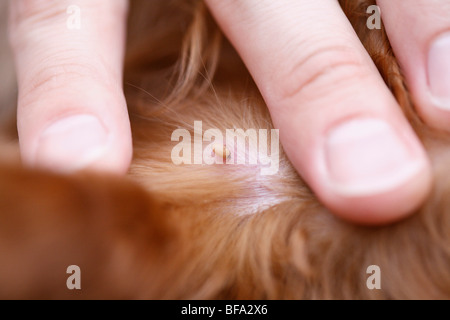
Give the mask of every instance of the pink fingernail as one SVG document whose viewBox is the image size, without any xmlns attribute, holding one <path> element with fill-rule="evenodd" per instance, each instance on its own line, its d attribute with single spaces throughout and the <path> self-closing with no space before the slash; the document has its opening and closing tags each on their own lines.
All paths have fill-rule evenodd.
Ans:
<svg viewBox="0 0 450 320">
<path fill-rule="evenodd" d="M 76 115 L 59 120 L 48 127 L 41 135 L 38 144 L 36 155 L 36 163 L 42 166 L 61 171 L 72 171 L 84 168 L 104 154 L 108 140 L 108 133 L 96 117 L 91 115 Z"/>
<path fill-rule="evenodd" d="M 387 122 L 377 119 L 363 118 L 361 119 L 354 119 L 338 126 L 330 131 L 325 144 L 325 155 L 329 178 L 336 192 L 346 196 L 367 196 L 387 192 L 409 181 L 426 166 L 426 162 L 412 152 L 411 148 L 407 145 Z"/>
<path fill-rule="evenodd" d="M 428 60 L 428 78 L 430 91 L 434 98 L 436 106 L 441 108 L 450 110 L 450 33 L 445 33 L 436 39 L 432 44 L 429 51 Z"/>
</svg>

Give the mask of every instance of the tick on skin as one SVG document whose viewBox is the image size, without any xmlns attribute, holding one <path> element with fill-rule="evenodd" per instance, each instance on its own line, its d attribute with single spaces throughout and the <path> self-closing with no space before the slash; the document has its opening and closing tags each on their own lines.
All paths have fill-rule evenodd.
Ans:
<svg viewBox="0 0 450 320">
<path fill-rule="evenodd" d="M 230 157 L 231 153 L 229 149 L 224 145 L 218 144 L 217 144 L 213 146 L 212 150 L 214 154 L 215 155 L 222 158 L 224 162 L 226 160 Z"/>
</svg>

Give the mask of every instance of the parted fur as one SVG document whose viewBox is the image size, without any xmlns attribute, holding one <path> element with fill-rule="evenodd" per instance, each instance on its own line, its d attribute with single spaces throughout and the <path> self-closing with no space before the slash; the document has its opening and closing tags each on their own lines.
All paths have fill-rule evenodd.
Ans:
<svg viewBox="0 0 450 320">
<path fill-rule="evenodd" d="M 449 135 L 430 129 L 418 117 L 384 30 L 368 30 L 366 8 L 375 1 L 363 0 L 341 0 L 341 4 L 384 79 L 426 147 L 432 160 L 435 176 L 434 191 L 424 206 L 408 219 L 383 227 L 358 226 L 338 219 L 324 208 L 295 171 L 285 155 L 281 152 L 279 174 L 263 177 L 258 166 L 240 165 L 174 165 L 170 156 L 176 142 L 171 141 L 171 134 L 177 127 L 193 131 L 194 120 L 202 120 L 204 129 L 213 128 L 272 129 L 272 124 L 266 106 L 243 63 L 221 33 L 201 1 L 162 0 L 154 1 L 132 1 L 124 85 L 133 129 L 134 159 L 128 177 L 122 178 L 86 172 L 68 176 L 26 169 L 5 160 L 0 169 L 0 298 L 139 298 L 162 299 L 450 299 L 450 187 L 448 166 L 450 145 Z M 77 264 L 82 269 L 82 291 L 69 291 L 66 286 L 66 267 Z M 366 268 L 377 264 L 381 270 L 381 290 L 368 290 Z"/>
</svg>

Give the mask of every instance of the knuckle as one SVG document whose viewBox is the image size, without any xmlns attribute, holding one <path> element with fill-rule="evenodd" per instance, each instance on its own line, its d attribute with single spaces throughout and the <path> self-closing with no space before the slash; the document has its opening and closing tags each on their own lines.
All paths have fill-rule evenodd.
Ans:
<svg viewBox="0 0 450 320">
<path fill-rule="evenodd" d="M 16 0 L 11 2 L 10 11 L 10 22 L 12 27 L 19 26 L 25 23 L 32 23 L 34 24 L 54 19 L 59 16 L 61 16 L 61 11 L 65 12 L 65 7 L 60 3 L 54 3 L 53 1 L 31 0 Z"/>
<path fill-rule="evenodd" d="M 39 0 L 16 0 L 12 2 L 11 8 L 13 17 L 19 21 L 30 18 L 31 19 L 51 17 L 55 16 L 60 10 L 60 6 L 51 1 Z"/>
<path fill-rule="evenodd" d="M 352 83 L 359 82 L 362 77 L 366 77 L 370 72 L 363 59 L 353 48 L 342 46 L 324 46 L 313 51 L 309 54 L 302 57 L 290 65 L 285 72 L 281 72 L 277 87 L 275 94 L 279 100 L 286 100 L 297 97 L 300 95 L 308 95 L 308 97 L 313 99 L 328 94 L 331 90 L 335 90 L 349 85 Z"/>
<path fill-rule="evenodd" d="M 75 59 L 71 59 L 66 61 L 60 60 L 56 63 L 52 63 L 51 65 L 40 68 L 31 75 L 23 83 L 25 84 L 20 88 L 21 98 L 24 100 L 31 99 L 35 100 L 37 96 L 44 95 L 62 88 L 70 87 L 72 83 L 83 81 L 83 79 L 91 79 L 99 74 L 97 68 L 88 63 L 83 63 L 83 61 L 69 61 Z"/>
<path fill-rule="evenodd" d="M 30 34 L 38 33 L 42 29 L 51 29 L 56 33 L 63 29 L 66 25 L 68 17 L 73 13 L 69 9 L 76 5 L 77 1 L 69 2 L 70 1 L 30 0 L 11 0 L 9 11 L 9 26 L 8 30 L 10 43 L 14 47 L 26 43 Z M 84 1 L 79 4 L 81 10 L 89 16 L 93 17 L 111 17 L 115 20 L 124 22 L 129 8 L 129 0 L 98 0 L 96 1 Z M 100 24 L 109 19 L 103 18 L 99 18 L 97 22 L 91 25 Z M 33 32 L 33 30 L 38 30 L 38 32 Z"/>
<path fill-rule="evenodd" d="M 32 37 L 41 32 L 45 32 L 46 28 L 60 24 L 65 22 L 65 8 L 60 6 L 63 3 L 55 3 L 52 1 L 45 1 L 39 0 L 35 1 L 31 0 L 17 0 L 15 1 L 11 1 L 9 19 L 9 24 L 8 33 L 9 41 L 13 49 L 20 50 L 30 39 Z"/>
</svg>

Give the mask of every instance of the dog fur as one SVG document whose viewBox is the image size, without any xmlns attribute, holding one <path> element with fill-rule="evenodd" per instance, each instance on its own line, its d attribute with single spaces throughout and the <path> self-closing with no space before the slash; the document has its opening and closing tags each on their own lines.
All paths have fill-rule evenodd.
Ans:
<svg viewBox="0 0 450 320">
<path fill-rule="evenodd" d="M 322 206 L 282 152 L 278 175 L 260 176 L 258 166 L 238 165 L 173 165 L 170 156 L 173 145 L 171 134 L 177 127 L 192 130 L 195 119 L 203 121 L 203 129 L 250 128 L 272 129 L 270 117 L 264 102 L 243 63 L 216 25 L 201 1 L 132 1 L 130 15 L 124 86 L 133 130 L 134 158 L 128 177 L 124 178 L 88 172 L 65 176 L 43 171 L 23 168 L 16 160 L 5 159 L 0 166 L 0 298 L 77 299 L 105 298 L 146 299 L 450 299 L 450 202 L 449 135 L 429 128 L 418 116 L 384 31 L 366 29 L 367 7 L 375 2 L 370 0 L 340 0 L 341 5 L 384 79 L 428 151 L 434 170 L 434 190 L 424 206 L 409 218 L 391 225 L 376 227 L 359 226 L 340 220 Z M 68 290 L 66 268 L 70 265 L 79 265 L 82 273 L 82 290 Z M 368 290 L 366 268 L 377 264 L 381 271 L 381 290 Z"/>
</svg>

